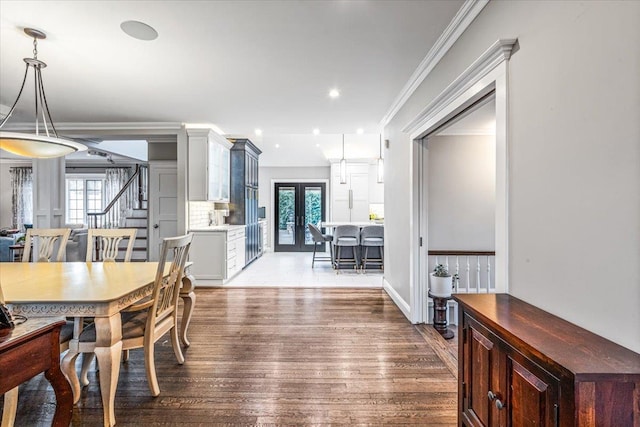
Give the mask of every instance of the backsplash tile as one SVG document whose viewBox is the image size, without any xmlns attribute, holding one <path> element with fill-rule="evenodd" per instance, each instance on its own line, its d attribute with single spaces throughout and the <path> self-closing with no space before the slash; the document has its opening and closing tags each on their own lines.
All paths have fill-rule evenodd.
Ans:
<svg viewBox="0 0 640 427">
<path fill-rule="evenodd" d="M 197 228 L 206 227 L 210 225 L 209 213 L 214 211 L 214 202 L 202 201 L 190 201 L 189 204 L 189 223 L 188 228 L 192 229 Z"/>
</svg>

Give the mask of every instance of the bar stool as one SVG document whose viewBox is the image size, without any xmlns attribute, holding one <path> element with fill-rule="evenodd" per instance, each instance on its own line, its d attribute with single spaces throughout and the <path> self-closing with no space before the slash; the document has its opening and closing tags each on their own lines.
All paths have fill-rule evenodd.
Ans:
<svg viewBox="0 0 640 427">
<path fill-rule="evenodd" d="M 352 265 L 356 270 L 358 266 L 357 247 L 359 247 L 359 234 L 360 236 L 359 227 L 351 225 L 342 225 L 335 228 L 333 239 L 336 250 L 335 254 L 336 254 L 335 266 L 337 274 L 343 263 Z M 341 247 L 351 247 L 352 249 L 353 258 L 343 260 L 341 256 L 342 254 Z"/>
<path fill-rule="evenodd" d="M 333 239 L 333 235 L 323 235 L 320 229 L 314 225 L 309 223 L 308 226 L 310 232 L 314 243 L 314 249 L 312 261 L 312 269 L 316 260 L 316 253 L 318 244 L 323 244 L 329 241 L 330 254 L 331 254 L 330 258 L 317 256 L 317 261 L 328 261 L 333 262 L 333 248 L 331 243 Z"/>
<path fill-rule="evenodd" d="M 364 270 L 368 263 L 379 265 L 382 270 L 384 270 L 383 248 L 384 246 L 384 226 L 374 225 L 372 226 L 367 226 L 363 227 L 360 233 L 360 242 L 363 252 L 363 259 L 360 267 Z M 379 249 L 380 257 L 369 259 L 368 256 L 369 247 L 376 247 Z"/>
</svg>

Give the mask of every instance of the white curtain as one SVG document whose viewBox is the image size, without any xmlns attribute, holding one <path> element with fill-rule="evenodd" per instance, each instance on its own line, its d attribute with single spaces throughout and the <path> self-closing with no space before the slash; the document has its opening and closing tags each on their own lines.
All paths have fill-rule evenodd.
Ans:
<svg viewBox="0 0 640 427">
<path fill-rule="evenodd" d="M 109 228 L 114 228 L 123 227 L 126 217 L 134 206 L 133 205 L 135 198 L 135 185 L 131 185 L 118 200 L 107 214 L 102 227 Z M 130 168 L 107 168 L 105 172 L 105 206 L 113 200 L 129 179 L 132 173 Z"/>
<path fill-rule="evenodd" d="M 31 167 L 12 167 L 10 171 L 12 190 L 12 203 L 13 227 L 22 230 L 24 224 L 33 224 L 33 176 Z"/>
</svg>

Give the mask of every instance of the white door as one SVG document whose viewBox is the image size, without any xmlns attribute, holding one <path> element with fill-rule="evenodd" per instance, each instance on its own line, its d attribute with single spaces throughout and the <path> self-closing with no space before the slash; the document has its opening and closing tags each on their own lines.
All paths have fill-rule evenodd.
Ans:
<svg viewBox="0 0 640 427">
<path fill-rule="evenodd" d="M 158 261 L 160 248 L 163 238 L 177 236 L 177 163 L 174 161 L 157 161 L 149 163 L 149 240 L 148 244 L 149 254 L 149 261 Z"/>
</svg>

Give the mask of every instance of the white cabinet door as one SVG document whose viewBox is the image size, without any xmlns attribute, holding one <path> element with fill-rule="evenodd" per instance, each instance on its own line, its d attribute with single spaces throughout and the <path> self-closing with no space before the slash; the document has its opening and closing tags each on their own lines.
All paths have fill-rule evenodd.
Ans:
<svg viewBox="0 0 640 427">
<path fill-rule="evenodd" d="M 246 237 L 242 237 L 236 239 L 236 256 L 237 268 L 239 272 L 245 265 L 246 263 Z"/>
<path fill-rule="evenodd" d="M 196 279 L 211 280 L 222 280 L 226 278 L 226 271 L 227 267 L 226 263 L 227 259 L 226 236 L 226 232 L 194 232 L 189 254 L 189 259 L 194 263 L 190 270 Z"/>
<path fill-rule="evenodd" d="M 347 164 L 347 175 L 346 184 L 340 184 L 340 169 L 338 163 L 333 163 L 331 169 L 331 220 L 336 222 L 347 221 L 367 221 L 369 218 L 369 175 L 368 171 L 369 167 L 367 164 Z"/>
<path fill-rule="evenodd" d="M 222 152 L 222 147 L 214 141 L 208 140 L 208 173 L 207 171 L 208 178 L 208 200 L 213 201 L 221 199 L 221 184 L 220 163 Z"/>
<path fill-rule="evenodd" d="M 188 199 L 194 201 L 229 201 L 229 189 L 230 159 L 229 150 L 232 144 L 223 137 L 208 129 L 187 129 L 188 137 Z"/>
<path fill-rule="evenodd" d="M 221 147 L 220 176 L 220 199 L 228 202 L 230 195 L 230 152 L 229 148 L 225 147 Z"/>
<path fill-rule="evenodd" d="M 368 173 L 353 173 L 350 175 L 351 203 L 351 216 L 350 221 L 369 221 L 369 181 Z"/>
</svg>

